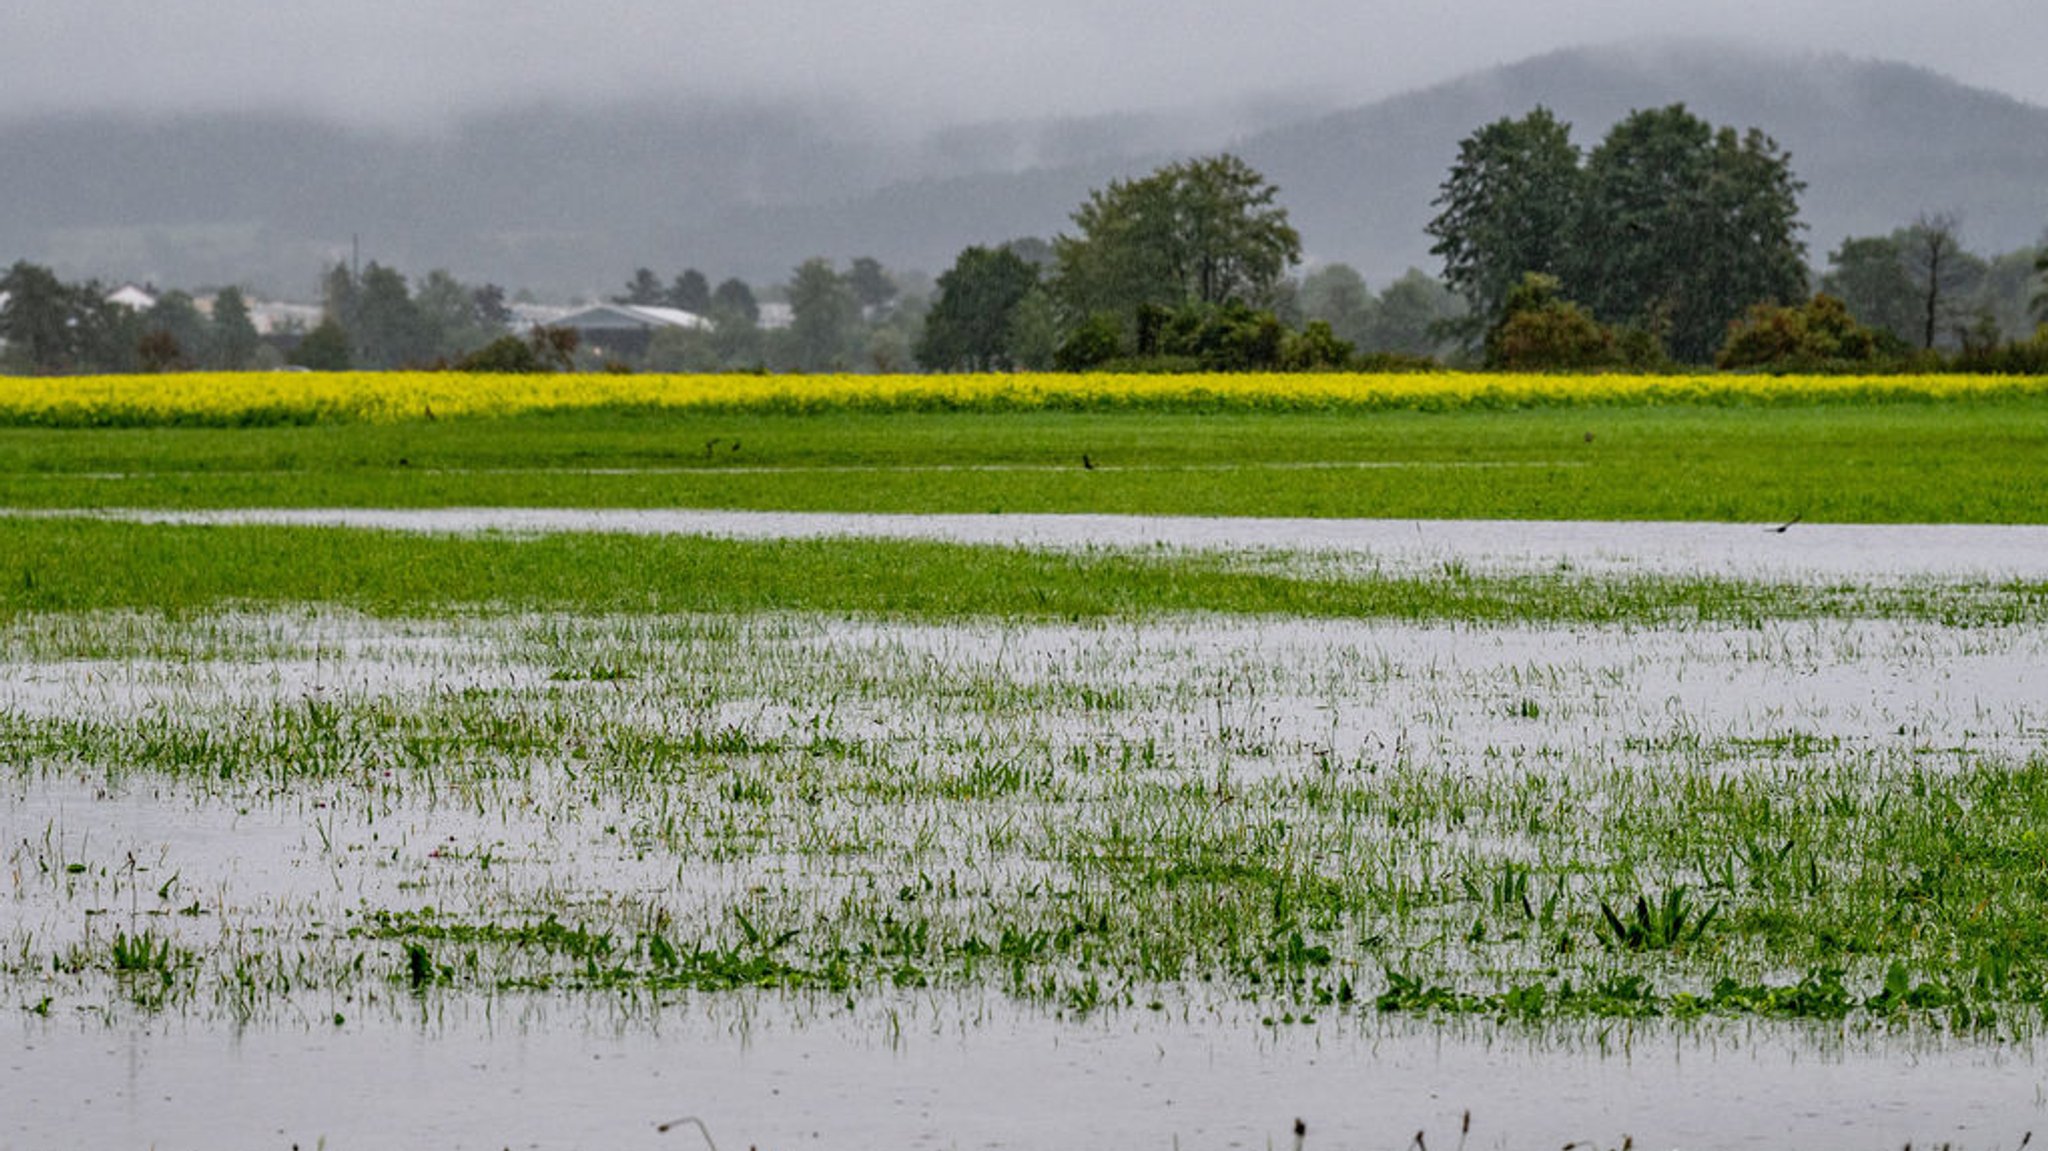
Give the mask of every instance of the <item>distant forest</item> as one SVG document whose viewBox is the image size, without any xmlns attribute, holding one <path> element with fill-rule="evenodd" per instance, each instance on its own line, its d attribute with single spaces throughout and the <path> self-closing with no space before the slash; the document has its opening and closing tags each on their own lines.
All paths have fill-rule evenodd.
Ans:
<svg viewBox="0 0 2048 1151">
<path fill-rule="evenodd" d="M 524 364 L 501 341 L 525 342 L 533 364 L 665 370 L 881 370 L 1116 366 L 1154 370 L 1463 364 L 1578 366 L 2023 364 L 2000 350 L 2036 342 L 2048 211 L 2048 111 L 1897 65 L 1677 45 L 1655 52 L 1561 52 L 1359 108 L 1254 129 L 1219 148 L 1199 124 L 1152 116 L 952 129 L 913 144 L 868 142 L 798 113 L 752 110 L 683 115 L 652 108 L 481 118 L 440 141 L 381 140 L 291 119 L 246 116 L 147 123 L 64 117 L 0 126 L 0 143 L 27 161 L 0 168 L 0 241 L 22 255 L 0 283 L 7 371 L 141 370 L 170 367 L 458 365 L 499 344 L 493 364 Z M 597 334 L 531 339 L 566 311 L 533 306 L 544 298 L 687 311 L 696 322 L 657 317 L 629 348 Z M 1218 255 L 1152 221 L 1191 213 L 1250 247 Z M 1665 186 L 1626 187 L 1628 149 L 1669 159 Z M 111 299 L 112 277 L 76 268 L 144 268 L 145 305 Z M 361 268 L 333 243 L 367 221 L 374 260 Z M 317 284 L 278 292 L 281 265 L 317 269 Z M 264 295 L 319 302 L 283 317 L 254 305 Z M 1541 195 L 1501 196 L 1526 175 Z M 1702 242 L 1719 235 L 1748 236 L 1747 247 Z"/>
</svg>

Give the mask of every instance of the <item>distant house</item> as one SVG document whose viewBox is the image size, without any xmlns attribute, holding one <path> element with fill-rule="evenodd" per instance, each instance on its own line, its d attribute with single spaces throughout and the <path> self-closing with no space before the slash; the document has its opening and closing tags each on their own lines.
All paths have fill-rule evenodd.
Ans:
<svg viewBox="0 0 2048 1151">
<path fill-rule="evenodd" d="M 106 302 L 125 306 L 139 313 L 145 313 L 153 309 L 159 300 L 157 294 L 147 288 L 130 283 L 125 283 L 107 294 L 105 298 Z"/>
<path fill-rule="evenodd" d="M 578 333 L 581 346 L 607 358 L 637 359 L 644 355 L 655 333 L 668 328 L 692 330 L 712 328 L 712 321 L 698 314 L 674 308 L 621 304 L 601 304 L 571 312 L 552 321 L 550 327 L 572 329 Z"/>
</svg>

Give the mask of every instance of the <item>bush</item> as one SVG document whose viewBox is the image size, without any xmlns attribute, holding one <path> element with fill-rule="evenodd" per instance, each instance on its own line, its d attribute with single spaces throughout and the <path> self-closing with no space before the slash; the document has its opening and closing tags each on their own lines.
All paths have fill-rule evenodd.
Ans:
<svg viewBox="0 0 2048 1151">
<path fill-rule="evenodd" d="M 548 371 L 529 344 L 515 336 L 505 335 L 458 360 L 454 366 L 455 370 L 465 372 L 522 374 Z"/>
<path fill-rule="evenodd" d="M 1079 372 L 1094 370 L 1113 361 L 1124 353 L 1121 325 L 1113 314 L 1097 313 L 1087 318 L 1061 343 L 1054 356 L 1055 367 L 1060 371 Z"/>
<path fill-rule="evenodd" d="M 1290 371 L 1310 371 L 1343 369 L 1355 358 L 1355 346 L 1338 338 L 1327 321 L 1316 320 L 1309 322 L 1301 332 L 1289 334 L 1281 350 L 1281 368 Z"/>
<path fill-rule="evenodd" d="M 2048 375 L 2048 323 L 2041 324 L 2030 339 L 1987 348 L 1967 348 L 1956 359 L 1955 368 L 1972 373 L 2013 375 Z"/>
<path fill-rule="evenodd" d="M 1623 366 L 1655 349 L 1655 339 L 1644 332 L 1631 337 L 1631 346 L 1624 349 L 1613 330 L 1598 323 L 1587 309 L 1561 296 L 1557 278 L 1531 272 L 1509 292 L 1501 321 L 1485 334 L 1485 367 L 1504 370 L 1576 370 Z"/>
<path fill-rule="evenodd" d="M 1742 319 L 1731 325 L 1727 339 L 1716 357 L 1716 366 L 1725 369 L 1764 369 L 1786 371 L 1864 370 L 1891 358 L 1879 333 L 1857 322 L 1839 299 L 1820 293 L 1801 306 L 1764 304 L 1754 305 Z"/>
</svg>

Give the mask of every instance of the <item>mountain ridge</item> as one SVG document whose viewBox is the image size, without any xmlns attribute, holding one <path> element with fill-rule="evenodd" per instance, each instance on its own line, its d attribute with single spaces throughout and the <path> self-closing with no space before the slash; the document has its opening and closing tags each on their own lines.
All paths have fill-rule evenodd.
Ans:
<svg viewBox="0 0 2048 1151">
<path fill-rule="evenodd" d="M 2036 243 L 2048 227 L 2048 109 L 1908 64 L 1689 41 L 1594 46 L 1543 53 L 1374 101 L 1276 120 L 1232 135 L 1223 117 L 1164 112 L 952 126 L 913 140 L 866 134 L 848 117 L 794 107 L 621 105 L 602 110 L 527 108 L 474 117 L 452 132 L 416 138 L 382 135 L 281 113 L 143 117 L 69 113 L 0 124 L 0 258 L 50 262 L 63 273 L 194 286 L 238 281 L 301 297 L 360 234 L 365 255 L 414 273 L 445 266 L 460 276 L 560 294 L 609 290 L 639 265 L 775 282 L 805 257 L 873 255 L 889 267 L 941 272 L 963 246 L 1060 231 L 1090 189 L 1185 155 L 1230 148 L 1276 183 L 1314 262 L 1346 261 L 1380 282 L 1412 266 L 1434 269 L 1423 228 L 1460 140 L 1485 123 L 1544 104 L 1574 126 L 1574 139 L 1587 150 L 1628 110 L 1681 102 L 1713 123 L 1762 128 L 1791 152 L 1815 266 L 1843 236 L 1889 232 L 1923 211 L 1956 212 L 1969 247 L 1998 252 Z"/>
</svg>

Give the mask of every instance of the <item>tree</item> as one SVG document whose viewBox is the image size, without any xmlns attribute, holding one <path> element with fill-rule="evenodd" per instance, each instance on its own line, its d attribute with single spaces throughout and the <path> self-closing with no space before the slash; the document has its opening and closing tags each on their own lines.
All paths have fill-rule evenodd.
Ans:
<svg viewBox="0 0 2048 1151">
<path fill-rule="evenodd" d="M 962 251 L 951 268 L 937 279 L 938 294 L 926 318 L 924 334 L 915 351 L 917 361 L 930 370 L 997 371 L 1017 366 L 1012 344 L 1018 309 L 1039 287 L 1039 269 L 1007 248 L 973 246 Z"/>
<path fill-rule="evenodd" d="M 507 303 L 504 288 L 493 283 L 487 283 L 473 291 L 473 309 L 480 322 L 494 329 L 509 328 L 515 318 L 515 314 Z"/>
<path fill-rule="evenodd" d="M 485 319 L 479 308 L 479 292 L 463 284 L 446 270 L 434 269 L 423 279 L 412 299 L 419 318 L 422 345 L 428 350 L 423 355 L 448 359 L 458 359 L 487 345 L 504 334 L 504 326 Z"/>
<path fill-rule="evenodd" d="M 1587 159 L 1577 246 L 1564 287 L 1606 323 L 1638 324 L 1664 337 L 1672 354 L 1685 362 L 1707 362 L 1722 343 L 1728 326 L 1755 303 L 1795 301 L 1805 296 L 1804 244 L 1798 239 L 1797 194 L 1804 186 L 1792 175 L 1788 155 L 1759 130 L 1716 129 L 1679 105 L 1637 112 L 1618 123 Z"/>
<path fill-rule="evenodd" d="M 434 335 L 411 296 L 405 277 L 395 270 L 373 262 L 362 273 L 355 301 L 355 326 L 349 331 L 352 338 L 351 359 L 360 367 L 387 369 L 425 361 L 434 357 Z"/>
<path fill-rule="evenodd" d="M 872 317 L 883 309 L 898 295 L 898 287 L 880 263 L 872 257 L 861 257 L 854 260 L 846 276 L 847 283 L 865 314 Z"/>
<path fill-rule="evenodd" d="M 789 337 L 796 368 L 803 371 L 817 371 L 844 367 L 850 337 L 859 319 L 859 303 L 848 284 L 827 259 L 815 258 L 806 261 L 795 270 L 788 294 L 793 316 Z"/>
<path fill-rule="evenodd" d="M 215 296 L 212 311 L 213 340 L 207 351 L 207 361 L 214 369 L 234 371 L 249 368 L 262 341 L 251 318 L 245 298 L 238 288 L 230 286 L 222 289 Z"/>
<path fill-rule="evenodd" d="M 2034 263 L 2035 272 L 2042 277 L 2042 286 L 2031 299 L 2031 307 L 2044 323 L 2048 323 L 2048 242 L 2044 244 Z"/>
<path fill-rule="evenodd" d="M 1301 313 L 1306 322 L 1325 322 L 1335 338 L 1357 346 L 1368 342 L 1374 320 L 1375 303 L 1364 279 L 1354 268 L 1342 263 L 1333 263 L 1318 269 L 1303 278 L 1298 297 Z"/>
<path fill-rule="evenodd" d="M 1059 235 L 1053 243 L 1057 268 L 1053 280 L 1054 295 L 1071 317 L 1107 313 L 1130 325 L 1145 305 L 1176 309 L 1186 304 L 1264 304 L 1289 267 L 1300 261 L 1300 237 L 1275 201 L 1278 190 L 1236 156 L 1225 154 L 1168 165 L 1136 181 L 1112 181 L 1107 189 L 1095 190 L 1072 217 L 1079 235 Z"/>
<path fill-rule="evenodd" d="M 713 312 L 713 301 L 711 289 L 706 277 L 695 268 L 689 268 L 676 276 L 665 297 L 665 305 L 699 315 L 708 316 Z"/>
<path fill-rule="evenodd" d="M 1821 292 L 1840 301 L 1857 321 L 1905 341 L 1916 329 L 1917 294 L 1897 241 L 1891 237 L 1848 237 L 1829 257 L 1830 271 L 1821 279 Z"/>
<path fill-rule="evenodd" d="M 1504 118 L 1484 127 L 1460 143 L 1458 157 L 1433 204 L 1441 209 L 1426 227 L 1435 242 L 1430 251 L 1444 260 L 1444 281 L 1467 301 L 1475 321 L 1482 327 L 1499 322 L 1507 296 L 1529 272 L 1569 278 L 1573 267 L 1573 239 L 1580 211 L 1583 176 L 1579 149 L 1569 140 L 1570 127 L 1541 105 L 1519 120 Z"/>
<path fill-rule="evenodd" d="M 743 316 L 748 327 L 759 323 L 759 307 L 753 292 L 745 282 L 735 277 L 721 282 L 714 291 L 712 298 L 712 313 Z"/>
<path fill-rule="evenodd" d="M 1420 357 L 1437 355 L 1452 341 L 1448 335 L 1466 316 L 1464 301 L 1440 281 L 1413 267 L 1385 288 L 1374 305 L 1371 325 L 1359 346 L 1369 351 Z"/>
<path fill-rule="evenodd" d="M 345 371 L 351 367 L 349 336 L 334 316 L 328 315 L 303 338 L 289 356 L 289 363 L 317 371 Z"/>
<path fill-rule="evenodd" d="M 624 294 L 612 298 L 613 303 L 628 305 L 662 305 L 666 299 L 666 293 L 659 279 L 651 269 L 643 267 L 637 269 L 628 283 Z"/>
<path fill-rule="evenodd" d="M 138 344 L 138 352 L 145 368 L 156 371 L 191 368 L 207 352 L 213 341 L 212 324 L 200 310 L 192 296 L 186 292 L 174 290 L 163 293 L 143 318 L 144 338 L 150 342 L 146 348 Z"/>
<path fill-rule="evenodd" d="M 7 342 L 10 352 L 36 371 L 58 371 L 70 366 L 77 353 L 75 290 L 62 283 L 49 268 L 18 260 L 0 280 L 0 294 L 6 295 L 6 304 L 0 308 L 0 340 Z"/>
<path fill-rule="evenodd" d="M 1922 214 L 1910 226 L 1894 235 L 1916 298 L 1916 331 L 1923 349 L 1933 349 L 1947 322 L 1960 314 L 1959 299 L 1982 277 L 1983 263 L 1961 249 L 1959 220 L 1952 213 Z"/>
</svg>

